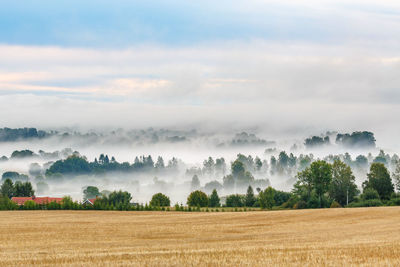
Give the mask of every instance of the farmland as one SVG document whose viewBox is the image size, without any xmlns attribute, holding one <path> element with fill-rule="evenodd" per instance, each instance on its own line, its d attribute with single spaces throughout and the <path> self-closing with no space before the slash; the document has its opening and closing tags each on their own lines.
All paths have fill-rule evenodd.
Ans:
<svg viewBox="0 0 400 267">
<path fill-rule="evenodd" d="M 200 265 L 204 266 L 243 265 L 251 266 L 282 265 L 305 266 L 342 265 L 396 266 L 400 265 L 400 207 L 386 207 L 380 208 L 335 209 L 279 211 L 228 212 L 129 212 L 107 211 L 5 211 L 0 213 L 0 265 L 45 265 L 49 266 L 76 265 L 110 265 L 165 266 Z"/>
</svg>

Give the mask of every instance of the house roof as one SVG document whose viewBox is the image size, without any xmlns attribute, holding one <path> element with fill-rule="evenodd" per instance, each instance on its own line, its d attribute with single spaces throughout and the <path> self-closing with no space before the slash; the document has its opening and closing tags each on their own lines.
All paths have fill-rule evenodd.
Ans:
<svg viewBox="0 0 400 267">
<path fill-rule="evenodd" d="M 60 203 L 62 202 L 62 198 L 48 197 L 37 197 L 34 196 L 30 197 L 12 197 L 12 201 L 19 205 L 24 205 L 26 201 L 32 200 L 33 201 L 37 204 L 44 204 L 53 202 Z"/>
<path fill-rule="evenodd" d="M 19 205 L 23 205 L 26 201 L 32 200 L 32 197 L 12 197 L 12 199 L 11 200 L 17 204 Z"/>
<path fill-rule="evenodd" d="M 86 199 L 84 202 L 84 203 L 88 203 L 92 205 L 94 205 L 94 203 L 97 198 L 93 198 L 91 199 Z"/>
</svg>

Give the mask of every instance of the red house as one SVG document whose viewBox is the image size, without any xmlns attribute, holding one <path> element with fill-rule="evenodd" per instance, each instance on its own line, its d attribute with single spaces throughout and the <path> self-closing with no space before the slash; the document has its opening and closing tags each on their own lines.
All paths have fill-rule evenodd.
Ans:
<svg viewBox="0 0 400 267">
<path fill-rule="evenodd" d="M 53 202 L 60 203 L 62 202 L 62 198 L 46 197 L 37 197 L 33 196 L 31 197 L 13 197 L 10 199 L 14 202 L 19 205 L 24 205 L 26 201 L 32 200 L 33 201 L 37 204 L 45 204 Z"/>
</svg>

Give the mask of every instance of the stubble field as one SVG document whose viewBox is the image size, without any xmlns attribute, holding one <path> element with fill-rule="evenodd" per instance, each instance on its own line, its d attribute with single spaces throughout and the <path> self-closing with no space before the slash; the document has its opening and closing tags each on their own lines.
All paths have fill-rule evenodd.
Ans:
<svg viewBox="0 0 400 267">
<path fill-rule="evenodd" d="M 0 266 L 36 265 L 59 266 L 65 265 L 112 266 L 124 265 L 129 266 L 263 266 L 272 265 L 289 266 L 349 266 L 354 265 L 377 266 L 400 266 L 400 207 L 395 207 L 377 208 L 306 210 L 289 211 L 221 212 L 217 213 L 147 212 L 75 211 L 14 211 L 0 212 Z"/>
</svg>

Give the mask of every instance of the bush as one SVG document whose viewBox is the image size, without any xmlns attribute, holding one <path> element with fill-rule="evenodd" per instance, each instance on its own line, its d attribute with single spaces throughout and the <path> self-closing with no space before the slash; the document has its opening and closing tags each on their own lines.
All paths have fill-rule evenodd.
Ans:
<svg viewBox="0 0 400 267">
<path fill-rule="evenodd" d="M 292 208 L 297 209 L 305 209 L 307 208 L 307 204 L 304 200 L 300 200 L 292 206 L 294 207 Z"/>
<path fill-rule="evenodd" d="M 337 201 L 333 201 L 330 206 L 330 208 L 342 208 L 342 207 Z"/>
<path fill-rule="evenodd" d="M 54 201 L 51 202 L 47 204 L 47 209 L 52 210 L 57 210 L 61 209 L 61 205 L 58 203 Z"/>
<path fill-rule="evenodd" d="M 169 197 L 161 193 L 154 194 L 150 202 L 150 206 L 157 207 L 169 207 L 170 205 L 170 201 Z"/>
<path fill-rule="evenodd" d="M 181 210 L 179 205 L 177 202 L 174 207 L 175 207 L 175 211 L 180 211 Z"/>
<path fill-rule="evenodd" d="M 277 206 L 280 206 L 287 202 L 292 197 L 292 193 L 285 192 L 283 191 L 275 190 L 274 198 L 276 207 Z"/>
<path fill-rule="evenodd" d="M 287 200 L 289 201 L 287 201 L 280 206 L 285 209 L 290 208 L 294 208 L 295 205 L 299 202 L 299 198 L 297 196 L 293 195 Z"/>
<path fill-rule="evenodd" d="M 4 197 L 0 195 L 0 210 L 14 210 L 18 209 L 18 205 L 12 201 L 7 197 Z"/>
<path fill-rule="evenodd" d="M 400 206 L 400 198 L 398 197 L 396 198 L 392 198 L 388 203 L 389 206 Z"/>
<path fill-rule="evenodd" d="M 379 199 L 379 195 L 377 191 L 375 189 L 371 188 L 366 188 L 361 196 L 362 199 L 365 200 L 370 200 Z"/>
<path fill-rule="evenodd" d="M 197 206 L 204 207 L 208 206 L 208 201 L 209 203 L 208 196 L 203 192 L 198 190 L 193 192 L 188 196 L 187 203 L 190 206 Z"/>
<path fill-rule="evenodd" d="M 310 199 L 307 203 L 307 207 L 309 208 L 316 209 L 314 208 L 318 208 L 320 207 L 320 203 L 318 197 L 316 195 L 312 195 Z"/>
<path fill-rule="evenodd" d="M 365 200 L 358 202 L 354 202 L 350 203 L 347 207 L 374 207 L 383 206 L 383 204 L 381 200 L 377 199 L 371 199 L 369 200 Z"/>
<path fill-rule="evenodd" d="M 24 209 L 29 210 L 33 210 L 37 209 L 37 205 L 34 201 L 30 200 L 29 200 L 25 202 L 23 206 Z"/>
</svg>

